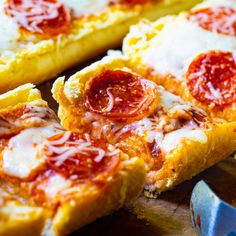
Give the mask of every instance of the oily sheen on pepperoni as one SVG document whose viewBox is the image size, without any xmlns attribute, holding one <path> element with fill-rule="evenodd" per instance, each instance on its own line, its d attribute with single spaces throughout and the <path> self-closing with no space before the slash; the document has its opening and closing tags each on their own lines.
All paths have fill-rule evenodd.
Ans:
<svg viewBox="0 0 236 236">
<path fill-rule="evenodd" d="M 213 32 L 222 34 L 227 35 L 236 36 L 236 9 L 235 9 L 228 7 L 215 7 L 213 8 L 208 8 L 202 9 L 192 12 L 188 15 L 188 19 L 193 22 L 197 23 L 198 25 L 206 30 Z"/>
<path fill-rule="evenodd" d="M 49 138 L 47 142 L 44 144 L 43 151 L 47 164 L 49 168 L 63 175 L 68 178 L 72 176 L 78 181 L 83 181 L 89 179 L 94 179 L 97 175 L 101 174 L 105 174 L 112 173 L 119 164 L 120 161 L 119 156 L 119 151 L 110 152 L 107 147 L 107 143 L 103 140 L 96 140 L 92 139 L 87 135 L 79 134 L 68 132 L 63 132 Z"/>
<path fill-rule="evenodd" d="M 187 79 L 187 84 L 191 93 L 197 100 L 206 105 L 213 104 L 220 107 L 226 106 L 231 104 L 236 101 L 236 62 L 231 52 L 211 51 L 206 53 L 200 54 L 190 65 L 188 71 L 186 75 Z"/>
<path fill-rule="evenodd" d="M 6 14 L 14 18 L 21 28 L 30 32 L 40 34 L 44 34 L 48 35 L 53 36 L 57 35 L 61 33 L 65 33 L 69 28 L 71 19 L 69 10 L 65 8 L 63 4 L 56 0 L 7 0 L 4 7 Z"/>
<path fill-rule="evenodd" d="M 85 93 L 86 105 L 90 110 L 103 116 L 118 120 L 133 118 L 134 119 L 139 119 L 145 115 L 149 112 L 154 102 L 158 96 L 156 86 L 153 82 L 144 79 L 138 76 L 131 73 L 119 70 L 108 70 L 93 79 L 90 83 Z"/>
</svg>

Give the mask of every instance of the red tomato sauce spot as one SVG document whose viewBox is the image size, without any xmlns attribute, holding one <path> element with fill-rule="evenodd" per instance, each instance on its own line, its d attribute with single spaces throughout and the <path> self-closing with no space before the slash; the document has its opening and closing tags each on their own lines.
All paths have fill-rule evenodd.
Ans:
<svg viewBox="0 0 236 236">
<path fill-rule="evenodd" d="M 229 105 L 236 101 L 236 63 L 234 58 L 231 52 L 213 51 L 209 51 L 211 52 L 201 54 L 189 65 L 188 71 L 186 75 L 187 81 L 187 85 L 193 97 L 202 103 L 206 105 L 214 104 L 219 107 Z"/>
<path fill-rule="evenodd" d="M 102 114 L 100 115 L 120 121 L 119 120 L 131 118 L 140 119 L 140 115 L 142 117 L 149 111 L 150 107 L 154 102 L 156 97 L 158 96 L 156 86 L 153 82 L 149 81 L 130 73 L 119 70 L 109 70 L 104 72 L 98 76 L 92 79 L 86 89 L 85 96 L 85 104 L 88 109 L 95 113 Z"/>
<path fill-rule="evenodd" d="M 163 154 L 161 149 L 156 142 L 156 141 L 151 142 L 153 143 L 148 143 L 148 148 L 151 154 L 150 163 L 150 167 L 151 165 L 152 170 L 158 170 L 162 168 L 163 164 Z"/>
<path fill-rule="evenodd" d="M 77 181 L 83 181 L 88 179 L 92 179 L 96 178 L 100 174 L 105 174 L 112 173 L 120 163 L 119 151 L 112 152 L 108 150 L 108 146 L 106 142 L 102 139 L 96 140 L 92 139 L 87 135 L 79 134 L 68 132 L 63 132 L 49 138 L 47 142 L 44 144 L 43 151 L 46 158 L 46 161 L 49 168 L 61 174 L 67 178 L 72 178 Z"/>
<path fill-rule="evenodd" d="M 71 19 L 69 10 L 65 8 L 63 4 L 56 0 L 7 0 L 4 7 L 6 14 L 15 19 L 15 20 L 19 25 L 22 28 L 27 31 L 38 34 L 44 34 L 52 36 L 67 32 L 69 28 Z"/>
<path fill-rule="evenodd" d="M 206 30 L 209 31 L 216 33 L 227 35 L 236 36 L 236 10 L 232 8 L 228 7 L 215 7 L 213 8 L 208 8 L 202 9 L 192 12 L 188 15 L 188 19 L 192 22 L 196 23 L 201 27 Z"/>
</svg>

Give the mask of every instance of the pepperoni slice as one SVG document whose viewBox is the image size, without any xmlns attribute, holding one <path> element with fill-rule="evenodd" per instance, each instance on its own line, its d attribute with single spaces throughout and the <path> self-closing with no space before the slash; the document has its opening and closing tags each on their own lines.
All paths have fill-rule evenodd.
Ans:
<svg viewBox="0 0 236 236">
<path fill-rule="evenodd" d="M 49 138 L 45 143 L 43 147 L 43 152 L 47 163 L 50 169 L 62 174 L 66 177 L 70 177 L 78 181 L 83 181 L 89 179 L 93 179 L 100 174 L 107 174 L 113 172 L 116 167 L 118 166 L 120 161 L 119 156 L 119 151 L 109 151 L 107 143 L 103 140 L 97 140 L 91 139 L 88 134 L 85 135 L 68 132 L 63 132 Z"/>
<path fill-rule="evenodd" d="M 153 82 L 149 81 L 130 73 L 118 70 L 109 70 L 104 72 L 100 75 L 92 80 L 87 87 L 85 94 L 85 98 L 86 100 L 85 104 L 91 111 L 116 120 L 120 120 L 125 119 L 134 118 L 138 120 L 146 114 L 149 113 L 158 95 L 156 86 Z"/>
<path fill-rule="evenodd" d="M 231 104 L 236 101 L 236 63 L 234 58 L 231 52 L 213 51 L 209 51 L 211 52 L 200 54 L 190 65 L 188 71 L 186 75 L 187 79 L 187 84 L 192 95 L 199 101 L 207 105 L 214 104 L 220 107 Z"/>
<path fill-rule="evenodd" d="M 188 19 L 193 22 L 197 23 L 198 25 L 204 29 L 209 31 L 226 35 L 236 36 L 236 10 L 232 8 L 228 7 L 216 7 L 212 8 L 208 8 L 202 9 L 192 12 L 188 15 Z"/>
<path fill-rule="evenodd" d="M 70 24 L 70 19 L 71 21 L 69 10 L 66 9 L 63 4 L 55 0 L 9 0 L 5 3 L 5 7 L 4 7 L 6 14 L 14 18 L 21 28 L 33 33 L 42 34 L 53 36 L 57 35 L 61 33 L 65 33 L 69 28 Z"/>
</svg>

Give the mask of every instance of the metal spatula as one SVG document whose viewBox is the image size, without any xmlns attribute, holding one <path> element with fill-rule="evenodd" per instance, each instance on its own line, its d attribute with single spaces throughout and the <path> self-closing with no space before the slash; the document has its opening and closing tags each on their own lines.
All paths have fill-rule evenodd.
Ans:
<svg viewBox="0 0 236 236">
<path fill-rule="evenodd" d="M 204 181 L 201 181 L 196 184 L 192 193 L 191 199 L 190 212 L 192 224 L 196 229 L 200 235 L 205 236 L 236 236 L 236 208 L 223 201 L 218 197 L 216 195 Z M 231 190 L 234 191 L 234 189 Z"/>
</svg>

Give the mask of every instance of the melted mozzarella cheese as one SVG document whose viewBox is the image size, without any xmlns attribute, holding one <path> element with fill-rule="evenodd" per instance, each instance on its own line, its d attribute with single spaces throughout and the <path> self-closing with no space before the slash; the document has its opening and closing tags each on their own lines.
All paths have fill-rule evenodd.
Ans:
<svg viewBox="0 0 236 236">
<path fill-rule="evenodd" d="M 165 135 L 163 133 L 158 127 L 159 125 L 148 118 L 144 118 L 134 125 L 138 128 L 136 130 L 137 134 L 143 137 L 144 137 L 146 142 L 151 143 L 155 141 L 162 150 L 166 153 L 168 153 L 177 147 L 184 140 L 189 140 L 198 142 L 202 143 L 206 143 L 207 141 L 207 137 L 205 133 L 201 130 L 199 129 L 194 129 L 190 126 L 187 128 L 181 128 L 174 131 L 170 132 Z"/>
<path fill-rule="evenodd" d="M 189 122 L 188 126 L 184 128 L 178 128 L 176 131 L 175 129 L 180 126 L 178 124 L 178 120 L 171 118 L 167 124 L 166 121 L 166 117 L 169 116 L 164 113 L 162 114 L 158 114 L 157 117 L 148 118 L 144 118 L 141 120 L 134 123 L 133 126 L 137 128 L 135 130 L 138 135 L 144 137 L 146 142 L 151 143 L 155 141 L 162 150 L 167 153 L 174 149 L 184 140 L 190 140 L 199 142 L 203 143 L 207 142 L 207 137 L 205 133 L 201 130 L 196 127 L 196 124 Z M 179 97 L 167 92 L 160 86 L 158 88 L 161 99 L 160 103 L 161 107 L 166 111 L 171 112 L 179 111 L 181 114 L 181 111 L 187 111 L 193 109 L 203 114 L 206 114 L 203 110 L 193 107 L 189 104 L 185 102 Z M 163 132 L 163 128 L 167 126 L 175 131 L 171 131 L 165 135 Z"/>
<path fill-rule="evenodd" d="M 10 139 L 8 145 L 5 149 L 3 153 L 3 168 L 5 172 L 9 175 L 20 178 L 26 178 L 37 168 L 38 168 L 44 164 L 44 160 L 37 155 L 37 146 L 41 143 L 46 139 L 56 133 L 61 132 L 57 128 L 51 127 L 40 127 L 38 128 L 30 128 L 22 131 L 22 132 Z"/>
<path fill-rule="evenodd" d="M 71 9 L 75 17 L 86 16 L 93 14 L 95 14 L 104 10 L 108 5 L 111 1 L 109 0 L 69 0 L 60 0 L 65 6 Z"/>
<path fill-rule="evenodd" d="M 70 187 L 71 183 L 71 181 L 67 180 L 62 176 L 58 174 L 57 174 L 50 177 L 49 178 L 44 184 L 43 182 L 41 187 L 49 198 L 55 198 L 59 192 L 66 189 Z"/>
<path fill-rule="evenodd" d="M 162 143 L 162 150 L 167 153 L 168 153 L 174 149 L 184 140 L 190 140 L 202 143 L 206 143 L 207 141 L 207 137 L 205 133 L 201 130 L 199 129 L 195 130 L 191 130 L 183 128 L 169 133 L 166 135 L 165 136 Z"/>
<path fill-rule="evenodd" d="M 151 143 L 155 140 L 157 142 L 158 140 L 158 143 L 162 141 L 163 137 L 163 136 L 162 132 L 157 131 L 157 127 L 155 127 L 159 124 L 157 124 L 149 119 L 150 118 L 145 118 L 135 123 L 134 126 L 138 128 L 136 128 L 136 133 L 140 136 L 144 136 L 146 141 L 146 142 Z"/>
<path fill-rule="evenodd" d="M 205 1 L 197 6 L 195 9 L 200 9 L 210 7 L 214 6 L 212 7 L 224 6 L 229 7 L 236 8 L 236 1 L 234 0 L 224 0 L 226 1 L 218 0 L 207 0 L 209 1 Z"/>
<path fill-rule="evenodd" d="M 9 52 L 9 50 L 16 48 L 17 44 L 17 41 L 19 37 L 18 25 L 17 24 L 12 18 L 7 16 L 4 12 L 4 0 L 0 1 L 0 13 L 1 11 L 0 18 L 0 53 L 3 54 L 8 54 Z"/>
<path fill-rule="evenodd" d="M 174 105 L 178 104 L 182 104 L 183 102 L 183 101 L 180 97 L 173 94 L 163 89 L 163 87 L 159 86 L 158 85 L 158 90 L 161 100 L 160 98 L 160 103 L 163 108 L 166 109 L 167 109 L 173 106 Z"/>
<path fill-rule="evenodd" d="M 186 72 L 190 64 L 196 56 L 202 53 L 207 51 L 214 50 L 231 51 L 236 54 L 236 38 L 231 36 L 226 36 L 209 32 L 186 20 L 184 15 L 182 17 L 171 19 L 166 24 L 162 31 L 155 37 L 149 42 L 149 47 L 143 52 L 142 61 L 145 64 L 154 69 L 161 75 L 171 74 L 177 77 L 177 78 L 181 78 Z"/>
</svg>

